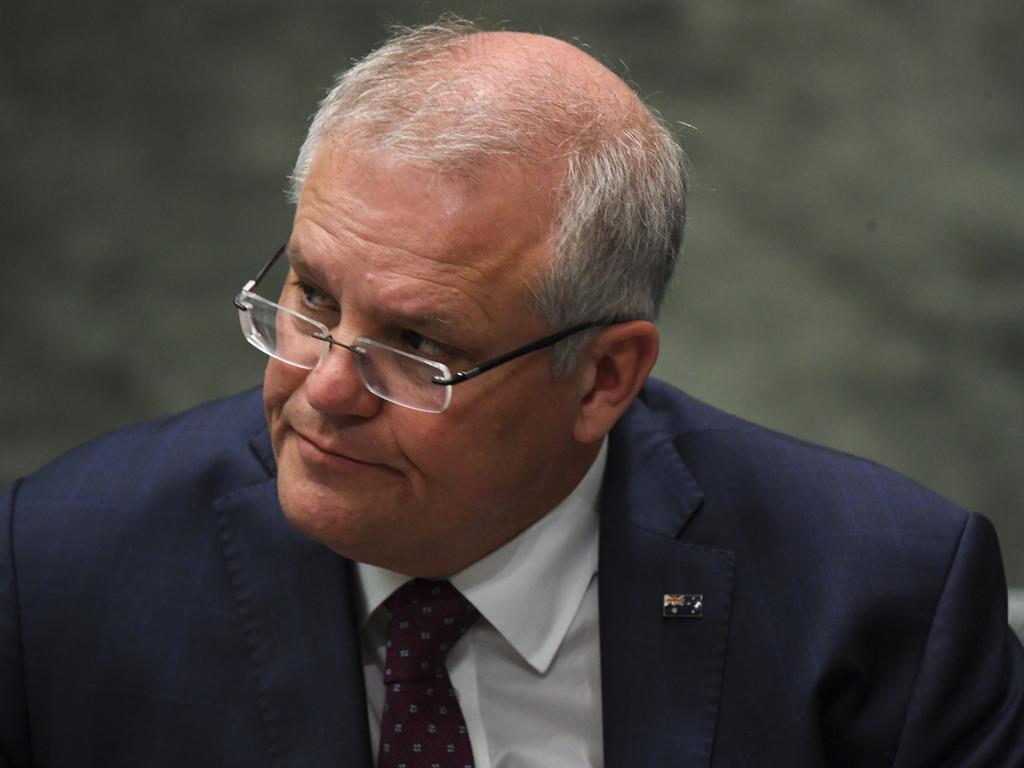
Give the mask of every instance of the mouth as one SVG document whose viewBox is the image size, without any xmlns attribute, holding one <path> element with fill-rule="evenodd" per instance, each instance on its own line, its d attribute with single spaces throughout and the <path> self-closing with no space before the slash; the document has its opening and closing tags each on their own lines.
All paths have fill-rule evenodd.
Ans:
<svg viewBox="0 0 1024 768">
<path fill-rule="evenodd" d="M 309 463 L 320 466 L 324 466 L 342 471 L 361 468 L 380 467 L 381 465 L 359 459 L 335 449 L 329 448 L 319 442 L 304 435 L 293 428 L 292 432 L 297 439 L 298 449 L 303 458 Z"/>
</svg>

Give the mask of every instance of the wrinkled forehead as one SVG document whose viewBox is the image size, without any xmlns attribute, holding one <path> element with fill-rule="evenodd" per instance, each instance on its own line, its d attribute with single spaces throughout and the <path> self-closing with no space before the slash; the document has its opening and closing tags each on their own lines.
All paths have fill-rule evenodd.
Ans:
<svg viewBox="0 0 1024 768">
<path fill-rule="evenodd" d="M 386 151 L 334 140 L 318 150 L 298 203 L 290 249 L 301 254 L 307 262 L 318 264 L 330 288 L 340 288 L 340 283 L 358 275 L 360 285 L 395 296 L 415 284 L 430 292 L 438 286 L 464 295 L 469 302 L 493 307 L 495 312 L 526 306 L 529 290 L 535 279 L 550 268 L 555 237 L 553 190 L 558 175 L 549 169 L 495 162 L 473 175 L 443 173 L 434 168 L 409 162 Z"/>
<path fill-rule="evenodd" d="M 521 237 L 533 238 L 556 229 L 566 158 L 475 157 L 465 164 L 448 165 L 443 159 L 425 158 L 393 150 L 388 145 L 345 134 L 335 134 L 322 144 L 314 157 L 307 180 L 313 187 L 304 191 L 297 205 L 296 218 L 302 216 L 304 206 L 319 206 L 324 214 L 333 209 L 342 215 L 356 210 L 373 218 L 383 228 L 412 231 L 424 237 L 429 229 L 435 237 L 447 236 L 457 243 L 474 236 L 514 242 Z"/>
</svg>

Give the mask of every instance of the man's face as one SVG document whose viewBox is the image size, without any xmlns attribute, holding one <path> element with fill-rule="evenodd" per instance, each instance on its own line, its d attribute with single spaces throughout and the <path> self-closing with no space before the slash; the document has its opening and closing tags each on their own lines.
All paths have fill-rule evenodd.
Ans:
<svg viewBox="0 0 1024 768">
<path fill-rule="evenodd" d="M 333 347 L 317 368 L 310 372 L 270 359 L 265 375 L 264 402 L 278 467 L 279 492 L 285 515 L 296 527 L 345 556 L 418 576 L 448 575 L 503 544 L 563 499 L 578 481 L 598 448 L 572 439 L 580 386 L 577 376 L 551 382 L 548 351 L 530 354 L 453 389 L 451 406 L 442 414 L 421 413 L 382 401 L 362 387 L 353 353 Z M 302 191 L 287 252 L 291 265 L 284 290 L 297 292 L 312 314 L 325 320 L 335 338 L 348 343 L 360 335 L 443 362 L 455 372 L 553 331 L 526 306 L 526 287 L 550 258 L 554 174 L 498 168 L 472 181 L 447 178 L 394 161 L 385 154 L 327 143 L 318 151 Z"/>
</svg>

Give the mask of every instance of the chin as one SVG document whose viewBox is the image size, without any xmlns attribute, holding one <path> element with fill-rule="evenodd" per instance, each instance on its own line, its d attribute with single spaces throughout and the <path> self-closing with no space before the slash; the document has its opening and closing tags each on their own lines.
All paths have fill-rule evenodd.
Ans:
<svg viewBox="0 0 1024 768">
<path fill-rule="evenodd" d="M 379 506 L 371 499 L 352 498 L 348 493 L 324 485 L 309 477 L 295 476 L 286 470 L 279 474 L 278 485 L 279 500 L 286 520 L 302 534 L 341 555 L 353 559 L 360 559 L 360 553 L 367 548 L 368 543 L 381 540 L 383 535 Z"/>
<path fill-rule="evenodd" d="M 280 500 L 285 519 L 296 529 L 305 536 L 346 557 L 359 548 L 358 541 L 363 537 L 358 530 L 362 527 L 354 523 L 349 514 L 337 506 L 327 506 L 317 503 L 312 503 L 304 497 L 293 498 L 284 492 L 280 492 Z"/>
</svg>

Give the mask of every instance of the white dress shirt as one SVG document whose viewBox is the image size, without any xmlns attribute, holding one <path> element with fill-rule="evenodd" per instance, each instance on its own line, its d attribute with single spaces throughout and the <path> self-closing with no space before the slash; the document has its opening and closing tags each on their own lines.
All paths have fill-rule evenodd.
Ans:
<svg viewBox="0 0 1024 768">
<path fill-rule="evenodd" d="M 597 578 L 598 542 L 597 504 L 607 456 L 607 438 L 594 462 L 575 490 L 558 506 L 505 545 L 451 577 L 450 582 L 479 609 L 481 617 L 448 655 L 447 666 L 467 725 L 476 768 L 526 768 L 530 766 L 603 766 Z M 387 618 L 380 605 L 410 577 L 358 562 L 356 580 L 360 608 L 362 651 L 372 749 L 376 760 L 385 690 L 383 680 Z"/>
</svg>

